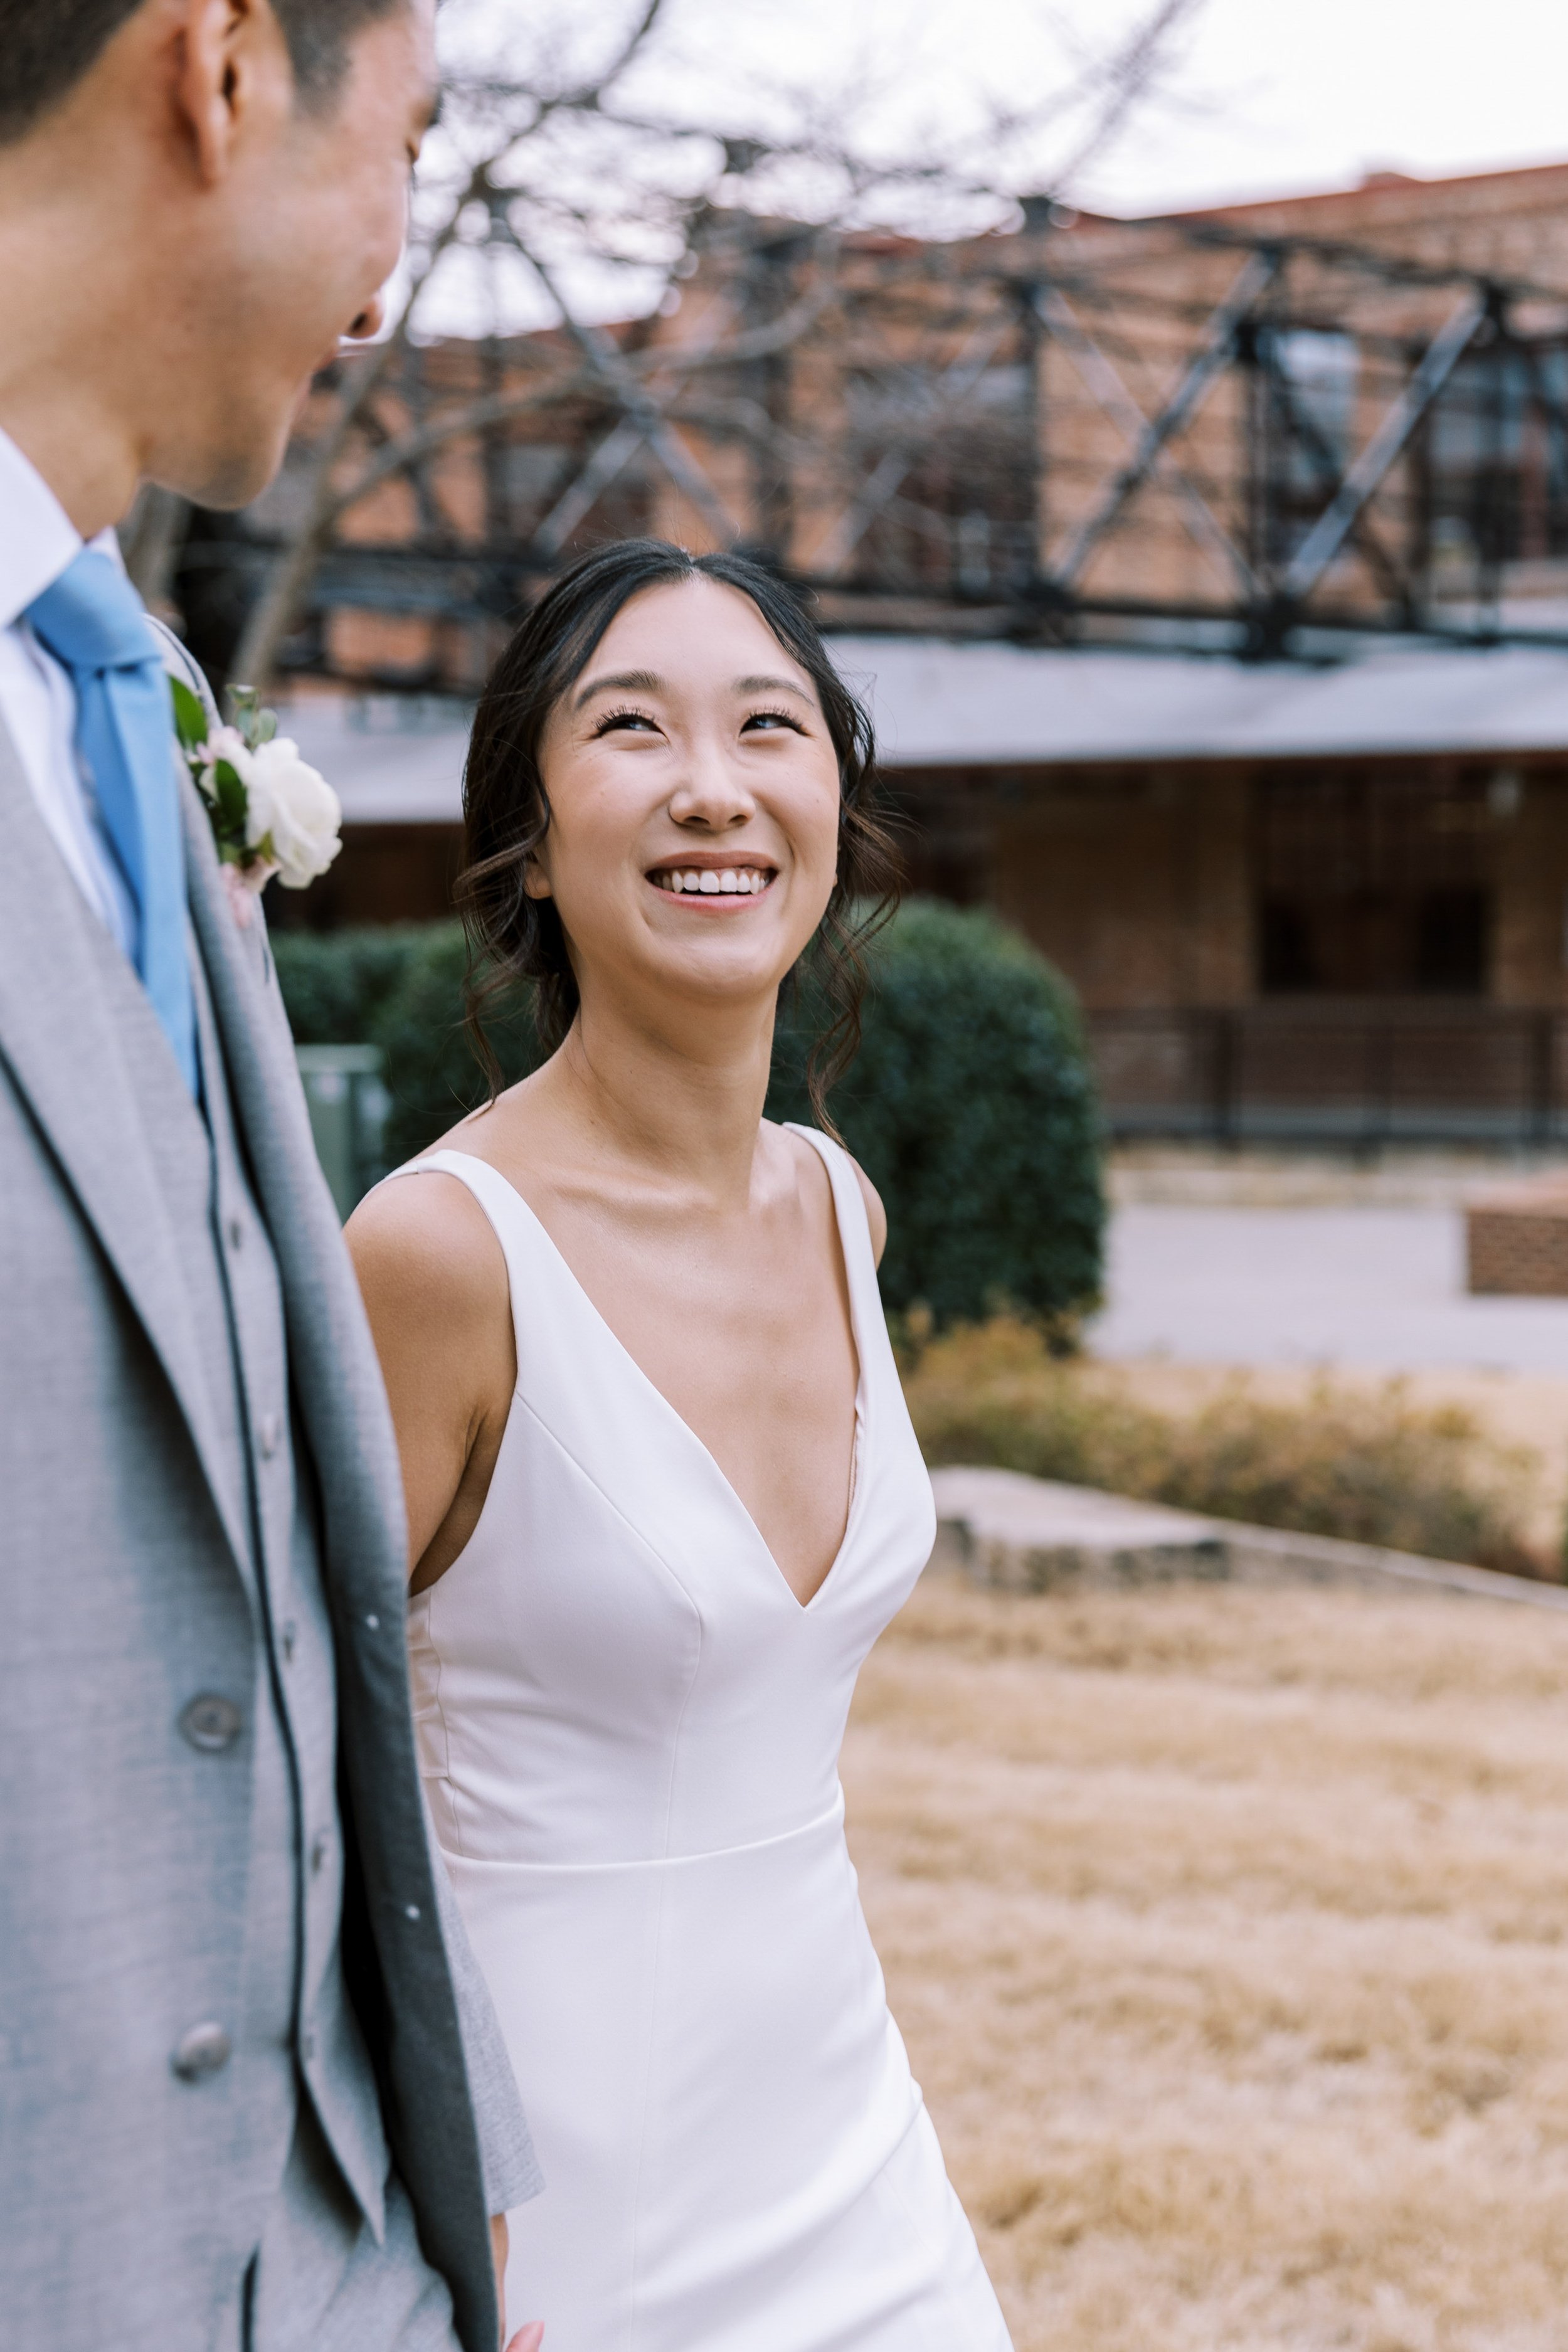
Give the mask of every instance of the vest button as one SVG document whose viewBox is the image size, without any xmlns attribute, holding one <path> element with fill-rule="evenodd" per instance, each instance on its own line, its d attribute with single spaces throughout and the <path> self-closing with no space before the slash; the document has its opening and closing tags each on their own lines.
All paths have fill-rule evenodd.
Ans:
<svg viewBox="0 0 1568 2352">
<path fill-rule="evenodd" d="M 180 1732 L 193 1748 L 206 1753 L 221 1752 L 235 1744 L 244 1725 L 240 1709 L 226 1697 L 205 1693 L 191 1701 L 179 1718 Z"/>
<path fill-rule="evenodd" d="M 220 2072 L 231 2055 L 231 2042 L 226 2032 L 217 2023 L 209 2021 L 194 2026 L 179 2041 L 173 2054 L 171 2063 L 174 2073 L 184 2081 L 196 2082 Z"/>
</svg>

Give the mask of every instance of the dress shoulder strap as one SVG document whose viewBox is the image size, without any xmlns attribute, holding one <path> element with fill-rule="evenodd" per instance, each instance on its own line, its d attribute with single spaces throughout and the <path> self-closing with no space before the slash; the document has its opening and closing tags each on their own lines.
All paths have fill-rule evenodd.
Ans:
<svg viewBox="0 0 1568 2352">
<path fill-rule="evenodd" d="M 465 1185 L 482 1210 L 502 1251 L 508 1272 L 514 1325 L 518 1327 L 521 1302 L 531 1292 L 530 1276 L 537 1273 L 537 1240 L 542 1230 L 522 1196 L 491 1164 L 472 1155 L 443 1148 L 425 1154 L 391 1171 L 383 1183 L 429 1171 L 451 1176 Z M 516 1333 L 521 1350 L 522 1334 L 520 1328 Z"/>
<path fill-rule="evenodd" d="M 809 1143 L 823 1160 L 832 1191 L 840 1241 L 852 1294 L 865 1308 L 874 1307 L 877 1322 L 881 1322 L 882 1310 L 867 1206 L 856 1164 L 843 1146 L 816 1129 L 789 1121 L 789 1130 Z"/>
</svg>

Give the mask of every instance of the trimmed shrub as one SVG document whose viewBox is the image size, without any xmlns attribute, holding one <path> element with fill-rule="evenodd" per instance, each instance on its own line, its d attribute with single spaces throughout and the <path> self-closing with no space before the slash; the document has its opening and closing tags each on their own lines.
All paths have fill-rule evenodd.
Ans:
<svg viewBox="0 0 1568 2352">
<path fill-rule="evenodd" d="M 384 1055 L 384 1076 L 391 1099 L 384 1140 L 385 1165 L 394 1166 L 421 1151 L 485 1097 L 485 1082 L 468 1044 L 463 1022 L 462 989 L 467 953 L 460 923 L 448 921 L 345 929 L 329 934 L 279 932 L 271 940 L 285 1003 L 297 1044 L 374 1044 Z M 541 1059 L 525 997 L 508 1017 L 489 1024 L 507 1085 L 527 1074 Z"/>
<path fill-rule="evenodd" d="M 1068 988 L 1028 945 L 990 914 L 914 901 L 877 941 L 861 1053 L 832 1101 L 846 1140 L 886 1200 L 890 1240 L 881 1274 L 884 1301 L 896 1317 L 920 1307 L 936 1325 L 979 1318 L 1004 1305 L 1043 1320 L 1059 1344 L 1099 1293 L 1104 1216 L 1098 1117 L 1077 1007 Z M 323 934 L 278 933 L 273 943 L 285 999 L 299 1043 L 371 1043 L 382 1047 L 391 1107 L 385 1142 L 388 1166 L 416 1154 L 484 1097 L 484 1085 L 462 1027 L 463 933 L 457 922 Z M 767 1109 L 773 1117 L 809 1121 L 804 1071 L 814 1029 L 810 984 L 785 995 Z M 525 999 L 490 1027 L 509 1085 L 542 1058 Z"/>
<path fill-rule="evenodd" d="M 270 943 L 295 1042 L 300 1045 L 362 1045 L 378 1042 L 375 1033 L 382 1013 L 402 979 L 406 965 L 433 928 L 422 923 L 351 929 L 327 933 L 281 929 L 271 934 Z"/>
<path fill-rule="evenodd" d="M 488 1088 L 464 1027 L 462 992 L 467 951 L 461 926 L 456 921 L 426 927 L 405 959 L 400 978 L 378 1014 L 372 1037 L 384 1054 L 384 1077 L 392 1100 L 386 1139 L 388 1165 L 395 1165 L 426 1149 L 434 1139 L 486 1098 Z M 521 996 L 504 1019 L 499 1013 L 487 1021 L 487 1029 L 501 1066 L 503 1085 L 510 1085 L 537 1066 L 542 1058 L 526 996 Z"/>
<path fill-rule="evenodd" d="M 830 1105 L 847 1143 L 885 1198 L 890 1234 L 880 1279 L 890 1313 L 924 1307 L 938 1326 L 978 1318 L 1004 1305 L 1043 1318 L 1060 1339 L 1100 1295 L 1104 1216 L 1099 1117 L 1078 1006 L 1068 985 L 1028 944 L 989 912 L 919 900 L 908 903 L 875 946 L 861 1050 Z M 808 1119 L 804 1077 L 812 1031 L 809 991 L 782 1014 L 768 1108 L 773 1117 Z"/>
<path fill-rule="evenodd" d="M 1192 1413 L 1161 1412 L 1131 1394 L 1114 1367 L 1053 1360 L 1038 1329 L 1005 1317 L 935 1339 L 905 1370 L 905 1389 L 919 1437 L 931 1464 L 989 1465 L 1173 1505 L 1213 1517 L 1380 1545 L 1421 1555 L 1555 1579 L 1561 1571 L 1531 1545 L 1526 1530 L 1540 1465 L 1531 1452 L 1499 1446 L 1462 1408 L 1419 1409 L 1396 1378 L 1373 1391 L 1321 1380 L 1302 1403 L 1267 1400 L 1239 1373 Z"/>
</svg>

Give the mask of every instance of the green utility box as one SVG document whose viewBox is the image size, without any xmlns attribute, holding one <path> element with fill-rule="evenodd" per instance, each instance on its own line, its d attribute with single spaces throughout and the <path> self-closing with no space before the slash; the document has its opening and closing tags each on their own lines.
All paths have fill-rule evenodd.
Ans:
<svg viewBox="0 0 1568 2352">
<path fill-rule="evenodd" d="M 379 1048 L 368 1045 L 321 1045 L 296 1047 L 317 1153 L 342 1218 L 346 1219 L 366 1191 L 384 1173 L 384 1138 L 390 1099 L 382 1078 L 383 1056 Z"/>
</svg>

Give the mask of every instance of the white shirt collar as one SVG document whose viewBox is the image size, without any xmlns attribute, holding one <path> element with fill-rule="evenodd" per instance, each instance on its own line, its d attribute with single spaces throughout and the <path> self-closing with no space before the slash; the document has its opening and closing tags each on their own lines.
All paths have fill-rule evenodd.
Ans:
<svg viewBox="0 0 1568 2352">
<path fill-rule="evenodd" d="M 0 628 L 9 627 L 68 566 L 84 546 L 81 538 L 48 484 L 4 430 L 0 429 Z M 116 531 L 111 528 L 99 534 L 89 544 L 123 569 Z"/>
</svg>

